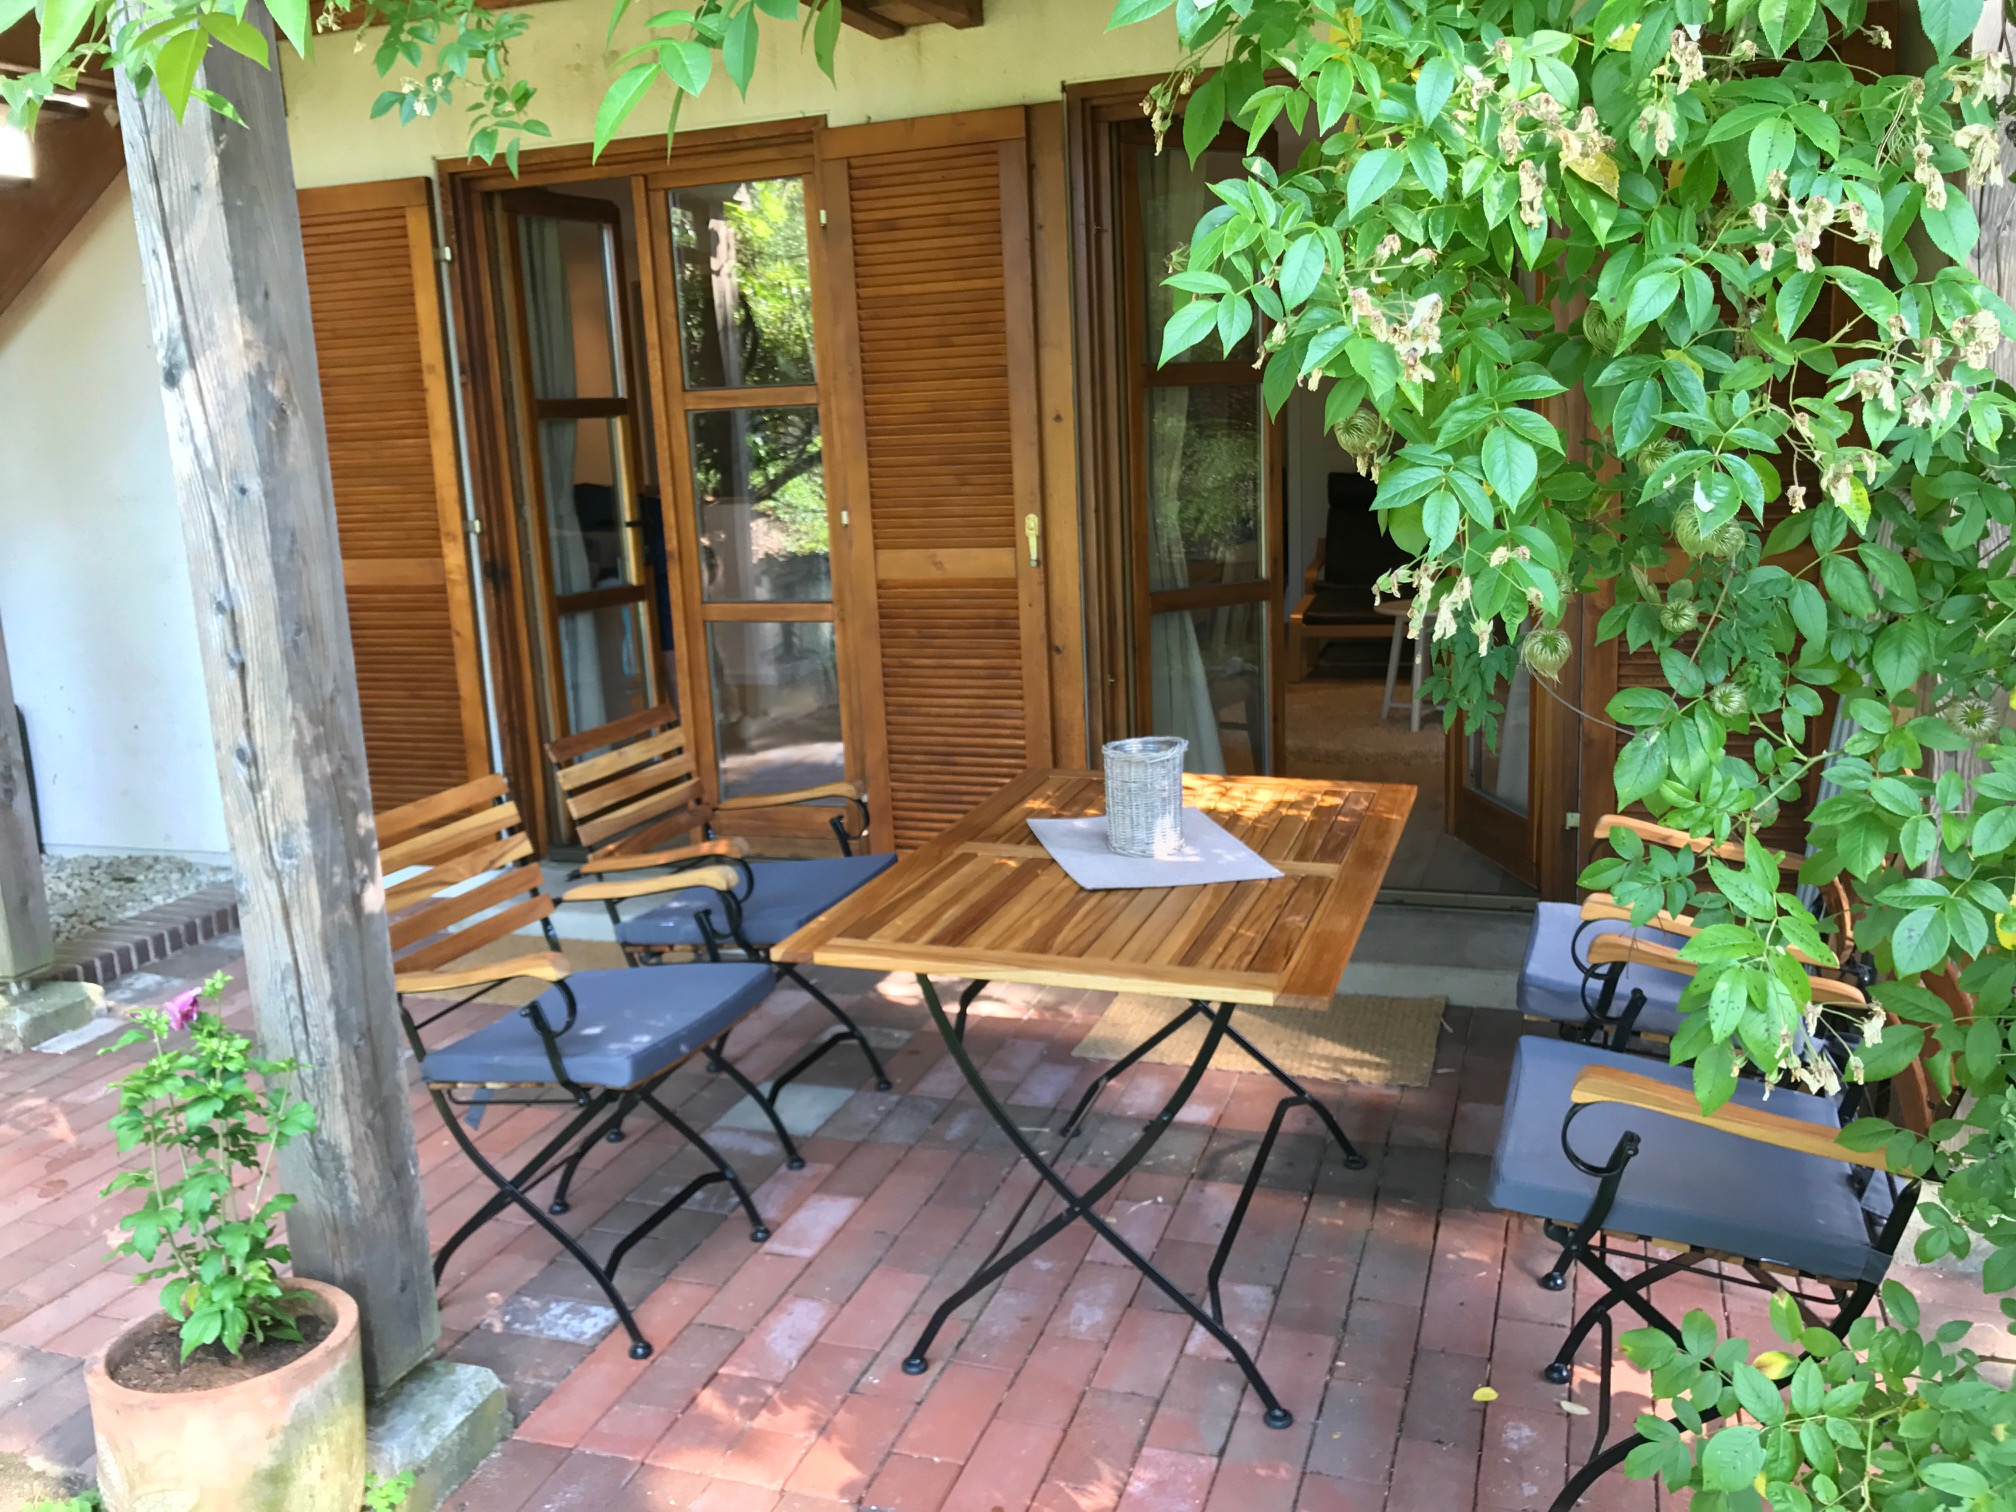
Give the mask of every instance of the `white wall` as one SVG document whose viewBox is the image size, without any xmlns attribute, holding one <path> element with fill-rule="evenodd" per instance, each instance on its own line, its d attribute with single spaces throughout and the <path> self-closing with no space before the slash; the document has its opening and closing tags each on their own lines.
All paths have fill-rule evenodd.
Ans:
<svg viewBox="0 0 2016 1512">
<path fill-rule="evenodd" d="M 1060 99 L 1065 84 L 1166 72 L 1179 58 L 1170 14 L 1108 34 L 1111 0 L 987 0 L 985 25 L 965 30 L 928 24 L 886 41 L 846 27 L 837 50 L 835 83 L 819 72 L 795 25 L 765 20 L 755 77 L 745 102 L 718 69 L 706 90 L 681 113 L 681 129 L 822 114 L 832 126 Z M 439 117 L 400 126 L 394 113 L 371 122 L 368 111 L 381 90 L 400 87 L 402 70 L 383 81 L 349 34 L 322 36 L 312 63 L 288 56 L 284 71 L 297 181 L 304 187 L 427 174 L 436 160 L 466 153 L 466 99 Z M 633 4 L 611 47 L 607 39 L 610 0 L 552 0 L 526 8 L 531 29 L 512 49 L 514 71 L 538 88 L 532 113 L 550 125 L 555 143 L 591 140 L 594 115 L 621 51 L 646 36 L 641 22 L 658 7 Z M 671 95 L 662 91 L 647 97 L 624 127 L 625 136 L 662 134 Z"/>
<path fill-rule="evenodd" d="M 54 849 L 156 851 L 223 859 L 226 844 L 156 368 L 148 330 L 130 203 L 123 178 L 114 184 L 0 321 L 0 608 L 15 696 L 28 721 L 45 844 Z"/>
</svg>

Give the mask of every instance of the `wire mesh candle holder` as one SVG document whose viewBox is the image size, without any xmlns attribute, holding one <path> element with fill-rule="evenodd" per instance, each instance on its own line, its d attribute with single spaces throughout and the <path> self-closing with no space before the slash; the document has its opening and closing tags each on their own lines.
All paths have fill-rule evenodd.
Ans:
<svg viewBox="0 0 2016 1512">
<path fill-rule="evenodd" d="M 1107 742 L 1103 748 L 1104 778 L 1109 847 L 1117 854 L 1141 857 L 1166 856 L 1182 849 L 1182 781 L 1187 741 L 1179 737 L 1151 736 Z"/>
</svg>

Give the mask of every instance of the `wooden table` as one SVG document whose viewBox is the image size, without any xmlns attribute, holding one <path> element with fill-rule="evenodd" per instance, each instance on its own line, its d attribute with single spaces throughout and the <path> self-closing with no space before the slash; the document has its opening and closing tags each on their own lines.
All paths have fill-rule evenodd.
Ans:
<svg viewBox="0 0 2016 1512">
<path fill-rule="evenodd" d="M 1036 770 L 1027 774 L 774 949 L 777 961 L 916 973 L 928 1009 L 974 1094 L 1042 1179 L 1031 1198 L 1048 1188 L 1062 1198 L 1062 1209 L 1011 1245 L 1021 1212 L 974 1275 L 939 1306 L 903 1367 L 913 1374 L 927 1369 L 927 1350 L 952 1312 L 1074 1221 L 1084 1220 L 1225 1347 L 1257 1391 L 1271 1427 L 1293 1422 L 1223 1319 L 1221 1275 L 1286 1113 L 1300 1105 L 1314 1110 L 1354 1168 L 1365 1164 L 1329 1111 L 1231 1023 L 1238 1004 L 1327 1008 L 1362 931 L 1415 797 L 1412 786 L 1186 775 L 1185 803 L 1207 813 L 1284 873 L 1272 880 L 1137 890 L 1088 891 L 1078 888 L 1036 840 L 1026 820 L 1103 813 L 1103 782 L 1096 773 Z M 1233 1041 L 1288 1088 L 1259 1147 L 1208 1274 L 1208 1305 L 1200 1305 L 1162 1274 L 1095 1211 L 1175 1120 L 1225 1039 Z M 963 1045 L 967 1008 L 992 980 L 1188 998 L 1189 1006 L 1092 1082 L 1063 1126 L 1058 1149 L 1046 1157 L 986 1084 Z M 1082 1192 L 1067 1184 L 1056 1164 L 1104 1086 L 1185 1025 L 1201 1016 L 1208 1024 L 1200 1049 L 1167 1102 L 1133 1146 Z M 939 999 L 932 974 L 969 979 L 953 1018 Z"/>
</svg>

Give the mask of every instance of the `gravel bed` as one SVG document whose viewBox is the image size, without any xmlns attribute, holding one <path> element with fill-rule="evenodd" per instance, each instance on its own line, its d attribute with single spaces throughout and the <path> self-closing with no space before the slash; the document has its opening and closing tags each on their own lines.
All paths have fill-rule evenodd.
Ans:
<svg viewBox="0 0 2016 1512">
<path fill-rule="evenodd" d="M 106 925 L 172 901 L 230 877 L 228 868 L 159 855 L 44 856 L 43 862 L 53 933 L 58 942 L 73 939 Z"/>
</svg>

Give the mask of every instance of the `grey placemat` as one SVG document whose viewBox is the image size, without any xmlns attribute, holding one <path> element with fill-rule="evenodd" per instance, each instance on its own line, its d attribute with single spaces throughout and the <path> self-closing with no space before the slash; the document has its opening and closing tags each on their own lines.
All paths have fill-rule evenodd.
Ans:
<svg viewBox="0 0 2016 1512">
<path fill-rule="evenodd" d="M 1032 833 L 1072 879 L 1085 890 L 1142 889 L 1272 879 L 1283 874 L 1200 810 L 1186 807 L 1181 815 L 1184 850 L 1166 857 L 1145 858 L 1115 854 L 1108 846 L 1105 816 L 1028 820 Z"/>
</svg>

